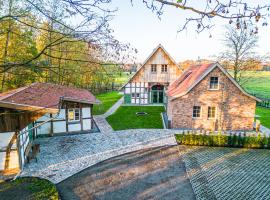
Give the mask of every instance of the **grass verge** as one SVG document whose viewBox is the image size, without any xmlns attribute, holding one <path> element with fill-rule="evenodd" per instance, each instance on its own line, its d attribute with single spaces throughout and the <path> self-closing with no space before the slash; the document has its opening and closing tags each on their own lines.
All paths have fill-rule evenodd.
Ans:
<svg viewBox="0 0 270 200">
<path fill-rule="evenodd" d="M 119 100 L 123 95 L 118 93 L 117 91 L 113 91 L 113 92 L 104 93 L 102 94 L 96 95 L 96 98 L 100 100 L 103 103 L 99 105 L 94 105 L 93 108 L 93 115 L 98 115 L 103 114 Z"/>
<path fill-rule="evenodd" d="M 257 115 L 261 116 L 258 118 L 263 126 L 268 127 L 266 128 L 270 128 L 270 109 L 265 108 L 261 107 L 257 107 L 256 110 L 256 115 Z"/>
<path fill-rule="evenodd" d="M 163 126 L 161 117 L 160 113 L 164 112 L 164 107 L 162 106 L 121 106 L 115 113 L 107 118 L 108 123 L 111 125 L 114 130 L 136 129 L 143 128 L 148 128 L 159 129 L 163 128 Z M 148 114 L 146 115 L 136 115 L 136 112 L 145 112 Z"/>
<path fill-rule="evenodd" d="M 247 91 L 253 94 L 255 94 L 265 98 L 270 98 L 270 71 L 260 71 L 252 72 L 254 71 L 250 71 L 244 74 L 244 79 L 247 80 L 248 80 L 243 86 Z"/>
<path fill-rule="evenodd" d="M 47 180 L 33 177 L 26 177 L 22 178 L 17 178 L 17 179 L 13 181 L 5 182 L 0 183 L 0 199 L 11 200 L 58 200 L 59 198 L 57 190 L 54 184 Z"/>
</svg>

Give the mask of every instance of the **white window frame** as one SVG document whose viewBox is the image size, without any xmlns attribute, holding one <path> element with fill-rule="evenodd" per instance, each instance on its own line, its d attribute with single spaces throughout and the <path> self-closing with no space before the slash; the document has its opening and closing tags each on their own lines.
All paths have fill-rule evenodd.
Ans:
<svg viewBox="0 0 270 200">
<path fill-rule="evenodd" d="M 195 119 L 200 119 L 202 116 L 202 106 L 193 106 L 192 109 L 192 118 Z M 200 107 L 200 117 L 194 117 L 194 107 Z"/>
<path fill-rule="evenodd" d="M 133 91 L 131 94 L 132 99 L 133 98 L 135 98 L 135 93 Z"/>
<path fill-rule="evenodd" d="M 67 114 L 68 119 L 68 122 L 76 122 L 80 121 L 81 115 L 81 113 L 80 108 L 69 108 L 68 110 L 67 108 L 68 116 Z M 73 114 L 74 118 L 72 119 L 70 119 L 70 114 L 68 113 L 73 112 Z M 78 119 L 76 119 L 76 112 L 77 110 L 79 114 Z"/>
<path fill-rule="evenodd" d="M 166 64 L 162 64 L 161 67 L 161 73 L 167 73 L 168 71 L 168 65 Z M 166 70 L 165 71 L 165 69 L 166 69 Z"/>
<path fill-rule="evenodd" d="M 210 119 L 216 119 L 217 113 L 217 107 L 215 106 L 208 106 L 207 111 L 207 118 Z M 213 117 L 209 117 L 209 108 L 215 108 L 215 114 L 214 112 L 215 116 Z"/>
<path fill-rule="evenodd" d="M 140 93 L 136 93 L 136 98 L 140 98 Z"/>
<path fill-rule="evenodd" d="M 151 64 L 151 68 L 151 73 L 157 73 L 157 64 Z M 154 67 L 155 69 L 155 71 L 152 70 Z"/>
<path fill-rule="evenodd" d="M 219 90 L 219 86 L 220 84 L 219 83 L 220 81 L 218 76 L 211 76 L 209 82 L 209 90 L 214 90 L 212 91 Z M 217 78 L 218 80 L 217 84 L 217 88 L 211 88 L 211 78 Z"/>
</svg>

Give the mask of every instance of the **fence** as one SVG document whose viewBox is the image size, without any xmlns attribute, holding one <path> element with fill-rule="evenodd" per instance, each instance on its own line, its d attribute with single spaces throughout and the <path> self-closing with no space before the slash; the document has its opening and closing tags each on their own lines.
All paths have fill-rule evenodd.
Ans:
<svg viewBox="0 0 270 200">
<path fill-rule="evenodd" d="M 183 131 L 180 133 L 175 135 L 177 143 L 180 144 L 188 145 L 201 146 L 209 146 L 226 147 L 249 148 L 270 149 L 270 137 L 266 137 L 266 135 L 262 135 L 261 133 L 252 132 L 248 133 L 242 132 L 216 132 L 194 131 Z"/>
<path fill-rule="evenodd" d="M 263 101 L 261 102 L 257 102 L 257 105 L 262 107 L 269 108 L 270 108 L 270 99 L 263 98 L 259 98 Z"/>
<path fill-rule="evenodd" d="M 257 102 L 257 105 L 262 107 L 269 108 L 270 108 L 270 99 L 254 93 L 249 93 L 254 96 L 255 96 L 263 101 L 261 102 Z"/>
<path fill-rule="evenodd" d="M 98 84 L 94 86 L 92 86 L 89 88 L 91 92 L 93 92 L 95 94 L 105 93 L 106 92 L 117 91 L 121 88 L 123 84 L 121 84 L 112 82 L 108 84 Z"/>
</svg>

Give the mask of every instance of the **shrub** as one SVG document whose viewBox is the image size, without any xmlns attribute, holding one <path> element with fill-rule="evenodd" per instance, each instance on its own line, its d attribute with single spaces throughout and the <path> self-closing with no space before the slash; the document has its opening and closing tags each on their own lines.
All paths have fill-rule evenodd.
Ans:
<svg viewBox="0 0 270 200">
<path fill-rule="evenodd" d="M 267 145 L 268 149 L 270 149 L 270 137 L 268 137 L 268 142 L 267 140 L 268 144 Z"/>
<path fill-rule="evenodd" d="M 234 147 L 255 148 L 266 148 L 270 149 L 270 137 L 266 137 L 266 134 L 262 137 L 260 133 L 256 136 L 246 136 L 246 134 L 243 135 L 239 134 L 233 134 L 227 135 L 221 133 L 223 132 L 219 132 L 216 136 L 215 133 L 213 133 L 208 134 L 199 132 L 199 134 L 195 133 L 197 132 L 192 132 L 188 131 L 187 133 L 179 134 L 178 133 L 175 137 L 178 143 L 178 144 L 191 145 L 216 146 L 223 147 L 227 146 L 230 147 Z"/>
</svg>

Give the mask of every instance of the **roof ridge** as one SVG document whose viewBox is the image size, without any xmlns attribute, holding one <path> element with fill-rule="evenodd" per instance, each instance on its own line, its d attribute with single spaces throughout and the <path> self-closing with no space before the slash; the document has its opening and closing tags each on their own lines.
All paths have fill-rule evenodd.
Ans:
<svg viewBox="0 0 270 200">
<path fill-rule="evenodd" d="M 36 82 L 32 84 L 43 84 L 52 85 L 60 87 L 64 87 L 72 89 L 83 90 L 90 92 L 89 91 L 89 90 L 85 88 L 81 88 L 73 86 L 61 85 L 56 83 L 44 82 Z"/>
</svg>

